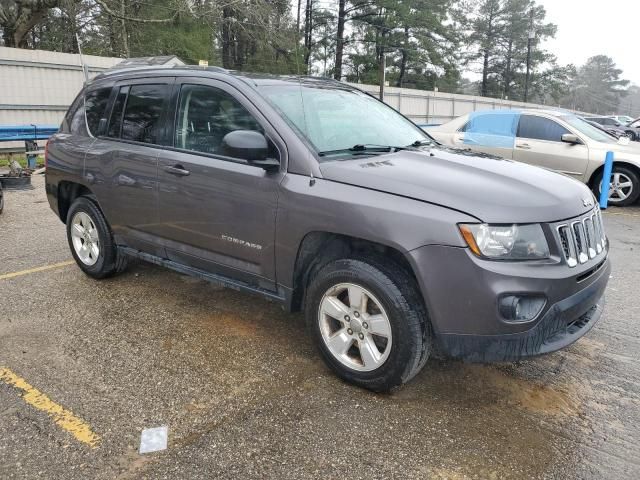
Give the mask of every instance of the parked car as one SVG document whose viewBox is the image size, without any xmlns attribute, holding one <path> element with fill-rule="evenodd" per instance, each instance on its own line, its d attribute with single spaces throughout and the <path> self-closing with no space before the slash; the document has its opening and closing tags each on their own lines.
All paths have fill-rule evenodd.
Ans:
<svg viewBox="0 0 640 480">
<path fill-rule="evenodd" d="M 288 311 L 304 310 L 310 332 L 326 364 L 342 379 L 381 392 L 407 382 L 420 371 L 436 346 L 442 353 L 474 361 L 506 361 L 551 352 L 570 345 L 589 331 L 601 315 L 610 266 L 601 215 L 591 192 L 581 183 L 541 168 L 443 147 L 399 113 L 366 93 L 333 80 L 243 75 L 216 69 L 175 68 L 128 70 L 98 76 L 79 94 L 47 148 L 46 191 L 52 210 L 65 222 L 70 250 L 80 269 L 97 280 L 124 270 L 128 258 L 138 258 L 281 303 Z"/>
<path fill-rule="evenodd" d="M 617 137 L 625 136 L 629 137 L 631 141 L 636 141 L 640 140 L 640 136 L 638 136 L 634 129 L 622 123 L 613 117 L 604 117 L 600 116 L 598 117 L 590 116 L 588 117 L 583 117 L 584 120 L 596 123 L 600 125 L 607 131 L 613 134 Z"/>
<path fill-rule="evenodd" d="M 586 122 L 604 132 L 618 139 L 622 137 L 627 137 L 630 141 L 630 136 L 628 136 L 626 131 L 622 129 L 619 129 L 615 127 L 607 127 L 601 124 L 583 117 Z"/>
<path fill-rule="evenodd" d="M 626 126 L 630 124 L 634 119 L 635 118 L 625 115 L 614 115 L 610 118 L 613 118 L 619 122 L 624 126 Z"/>
<path fill-rule="evenodd" d="M 446 145 L 464 147 L 474 151 L 490 153 L 522 162 L 547 168 L 573 177 L 587 184 L 598 197 L 602 180 L 602 173 L 607 151 L 614 151 L 615 157 L 609 199 L 611 205 L 626 206 L 635 203 L 640 195 L 640 145 L 635 143 L 625 144 L 589 124 L 580 118 L 568 112 L 549 110 L 532 110 L 512 111 L 491 110 L 465 115 L 441 126 L 428 129 L 429 134 Z M 514 129 L 506 133 L 504 129 L 498 133 L 499 142 L 494 138 L 483 138 L 482 133 L 490 133 L 497 120 Z M 475 121 L 471 126 L 470 117 Z"/>
</svg>

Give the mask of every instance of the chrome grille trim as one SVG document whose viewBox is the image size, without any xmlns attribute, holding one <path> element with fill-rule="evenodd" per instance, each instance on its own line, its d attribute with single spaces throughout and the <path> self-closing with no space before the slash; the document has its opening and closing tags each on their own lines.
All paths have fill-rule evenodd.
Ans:
<svg viewBox="0 0 640 480">
<path fill-rule="evenodd" d="M 580 264 L 586 263 L 588 259 L 586 237 L 583 223 L 580 221 L 576 221 L 571 224 L 575 239 L 576 244 L 576 248 L 578 256 L 578 260 Z"/>
<path fill-rule="evenodd" d="M 595 258 L 596 254 L 596 246 L 594 224 L 593 225 L 594 220 L 592 215 L 584 220 L 584 229 L 586 236 L 586 240 L 589 258 L 591 259 Z"/>
<path fill-rule="evenodd" d="M 584 264 L 600 255 L 606 249 L 606 237 L 600 209 L 597 207 L 590 213 L 567 222 L 556 225 L 556 230 L 558 234 L 562 254 L 568 266 L 572 268 L 580 264 Z"/>
</svg>

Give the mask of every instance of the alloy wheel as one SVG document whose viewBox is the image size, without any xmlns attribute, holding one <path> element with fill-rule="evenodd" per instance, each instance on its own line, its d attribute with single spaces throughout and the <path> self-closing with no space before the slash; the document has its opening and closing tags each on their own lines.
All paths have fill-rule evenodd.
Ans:
<svg viewBox="0 0 640 480">
<path fill-rule="evenodd" d="M 620 172 L 615 172 L 612 174 L 609 192 L 609 201 L 614 204 L 626 200 L 633 192 L 634 187 L 632 179 L 625 174 Z M 599 188 L 599 192 L 601 192 L 601 185 Z"/>
<path fill-rule="evenodd" d="M 369 291 L 358 285 L 350 283 L 343 283 L 331 287 L 321 299 L 318 315 L 320 331 L 325 344 L 331 354 L 341 363 L 345 366 L 358 371 L 372 371 L 382 366 L 387 359 L 391 350 L 392 340 L 391 323 L 380 301 Z"/>
<path fill-rule="evenodd" d="M 73 217 L 70 229 L 71 233 L 72 243 L 76 254 L 83 263 L 88 266 L 93 266 L 98 260 L 100 253 L 100 245 L 98 232 L 94 222 L 87 213 L 81 211 L 76 213 Z"/>
</svg>

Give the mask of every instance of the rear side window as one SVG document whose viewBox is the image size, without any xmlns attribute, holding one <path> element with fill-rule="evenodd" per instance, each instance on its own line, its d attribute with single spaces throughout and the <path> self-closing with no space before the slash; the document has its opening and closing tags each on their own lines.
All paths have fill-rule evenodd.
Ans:
<svg viewBox="0 0 640 480">
<path fill-rule="evenodd" d="M 135 85 L 130 87 L 122 120 L 122 128 L 121 139 L 153 144 L 158 142 L 159 127 L 165 100 L 168 95 L 168 86 L 161 84 L 143 85 Z"/>
<path fill-rule="evenodd" d="M 87 93 L 85 97 L 85 106 L 87 127 L 92 136 L 97 136 L 100 134 L 99 129 L 101 119 L 104 118 L 109 99 L 111 92 L 111 88 L 101 88 Z"/>
<path fill-rule="evenodd" d="M 530 115 L 523 115 L 520 119 L 518 134 L 518 138 L 523 138 L 557 142 L 562 142 L 562 135 L 569 133 L 569 131 L 553 120 L 542 117 Z"/>
</svg>

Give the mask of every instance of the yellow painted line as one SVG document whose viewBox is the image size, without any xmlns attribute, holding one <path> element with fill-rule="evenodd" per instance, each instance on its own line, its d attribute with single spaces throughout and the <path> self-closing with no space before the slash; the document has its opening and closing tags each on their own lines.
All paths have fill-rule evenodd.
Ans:
<svg viewBox="0 0 640 480">
<path fill-rule="evenodd" d="M 58 426 L 70 433 L 78 440 L 94 448 L 100 443 L 100 437 L 92 431 L 89 425 L 80 418 L 53 401 L 49 397 L 38 390 L 7 368 L 0 367 L 0 381 L 12 386 L 24 392 L 22 397 L 25 402 L 39 410 L 48 414 Z"/>
<path fill-rule="evenodd" d="M 24 275 L 40 272 L 53 269 L 59 268 L 71 265 L 75 263 L 74 261 L 67 261 L 65 262 L 57 263 L 20 271 L 4 274 L 0 274 L 0 280 L 8 279 Z"/>
</svg>

